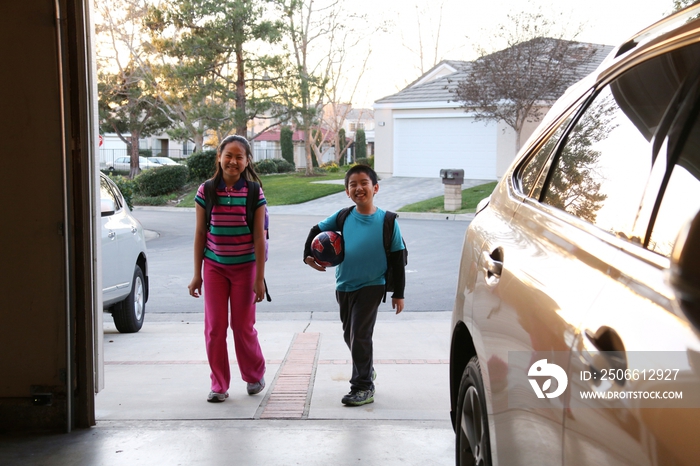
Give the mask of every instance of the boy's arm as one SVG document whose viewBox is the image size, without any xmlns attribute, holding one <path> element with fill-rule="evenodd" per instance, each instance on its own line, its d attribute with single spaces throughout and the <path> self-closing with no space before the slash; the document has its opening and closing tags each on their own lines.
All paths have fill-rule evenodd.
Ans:
<svg viewBox="0 0 700 466">
<path fill-rule="evenodd" d="M 304 247 L 304 251 L 303 262 L 308 265 L 317 270 L 325 272 L 326 268 L 316 263 L 311 251 L 311 245 L 313 240 L 322 230 L 317 224 L 311 228 Z"/>
<path fill-rule="evenodd" d="M 394 279 L 394 291 L 392 295 L 392 299 L 404 299 L 405 281 L 405 267 L 403 255 L 403 249 L 389 253 L 388 266 L 392 268 Z"/>
</svg>

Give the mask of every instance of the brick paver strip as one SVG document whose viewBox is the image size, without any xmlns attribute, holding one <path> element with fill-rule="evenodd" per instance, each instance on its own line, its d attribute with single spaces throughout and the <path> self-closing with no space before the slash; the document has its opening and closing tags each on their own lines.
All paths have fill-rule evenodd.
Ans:
<svg viewBox="0 0 700 466">
<path fill-rule="evenodd" d="M 261 405 L 262 411 L 259 417 L 263 419 L 307 419 L 318 354 L 320 333 L 297 333 L 287 355 L 280 368 L 274 381 Z"/>
</svg>

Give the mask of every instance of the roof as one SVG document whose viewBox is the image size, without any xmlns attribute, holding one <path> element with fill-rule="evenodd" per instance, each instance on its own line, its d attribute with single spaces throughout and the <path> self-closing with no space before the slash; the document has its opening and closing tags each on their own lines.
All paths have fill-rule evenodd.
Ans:
<svg viewBox="0 0 700 466">
<path fill-rule="evenodd" d="M 455 102 L 455 96 L 454 92 L 459 82 L 466 79 L 472 67 L 473 62 L 450 60 L 444 60 L 398 93 L 376 100 L 375 104 L 415 103 L 422 102 Z M 583 46 L 591 46 L 594 51 L 592 58 L 586 63 L 577 69 L 570 79 L 571 84 L 581 79 L 595 70 L 609 54 L 613 50 L 613 46 L 587 43 L 579 43 Z M 423 82 L 424 78 L 435 72 L 435 68 L 447 65 L 459 70 L 453 73 Z M 551 96 L 552 100 L 556 100 L 557 96 Z M 495 55 L 504 51 L 499 51 L 491 55 Z"/>
</svg>

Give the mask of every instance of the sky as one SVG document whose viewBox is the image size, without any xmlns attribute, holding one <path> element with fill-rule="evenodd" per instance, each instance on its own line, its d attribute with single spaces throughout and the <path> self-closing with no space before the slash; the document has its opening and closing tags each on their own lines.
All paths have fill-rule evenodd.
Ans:
<svg viewBox="0 0 700 466">
<path fill-rule="evenodd" d="M 371 107 L 373 102 L 383 97 L 396 93 L 421 75 L 418 38 L 422 38 L 424 54 L 423 69 L 428 71 L 436 59 L 471 60 L 476 59 L 475 45 L 491 48 L 493 32 L 500 24 L 507 24 L 507 15 L 523 11 L 540 11 L 546 15 L 561 18 L 557 21 L 569 32 L 582 25 L 582 32 L 576 37 L 579 41 L 611 45 L 617 45 L 635 33 L 672 12 L 672 0 L 562 0 L 556 1 L 536 0 L 343 0 L 345 9 L 366 15 L 370 30 L 384 23 L 386 30 L 367 35 L 365 44 L 356 46 L 350 59 L 355 65 L 347 73 L 349 84 L 356 83 L 359 68 L 369 48 L 371 53 L 352 100 L 354 107 Z"/>
</svg>

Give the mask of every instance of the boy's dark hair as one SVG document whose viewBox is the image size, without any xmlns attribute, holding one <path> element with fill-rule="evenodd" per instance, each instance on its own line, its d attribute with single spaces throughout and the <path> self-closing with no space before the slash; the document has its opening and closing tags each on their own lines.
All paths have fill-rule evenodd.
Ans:
<svg viewBox="0 0 700 466">
<path fill-rule="evenodd" d="M 345 188 L 347 189 L 349 184 L 349 180 L 350 176 L 356 174 L 360 173 L 364 173 L 368 175 L 372 182 L 373 187 L 378 183 L 378 178 L 376 173 L 370 166 L 362 164 L 352 166 L 346 173 L 345 176 Z"/>
</svg>

